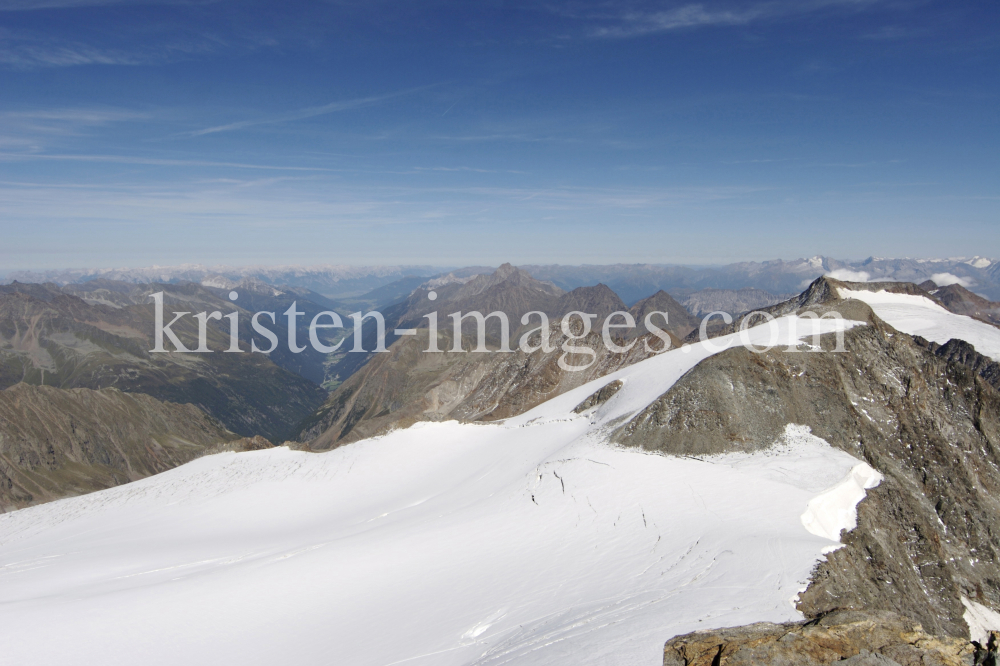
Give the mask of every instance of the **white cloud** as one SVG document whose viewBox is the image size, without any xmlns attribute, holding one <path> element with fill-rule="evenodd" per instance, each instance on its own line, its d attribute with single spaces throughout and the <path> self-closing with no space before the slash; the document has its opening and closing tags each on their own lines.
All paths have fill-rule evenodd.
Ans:
<svg viewBox="0 0 1000 666">
<path fill-rule="evenodd" d="M 322 167 L 286 166 L 230 162 L 222 162 L 181 159 L 166 159 L 94 154 L 48 154 L 0 152 L 0 161 L 39 160 L 132 164 L 156 166 L 199 167 L 216 167 L 246 169 L 293 171 L 333 171 Z"/>
<path fill-rule="evenodd" d="M 838 269 L 825 274 L 829 277 L 839 280 L 851 282 L 868 282 L 871 276 L 868 272 L 862 271 L 853 271 L 849 269 Z"/>
<path fill-rule="evenodd" d="M 879 0 L 799 0 L 792 2 L 771 0 L 752 4 L 735 5 L 728 8 L 711 8 L 702 3 L 693 3 L 663 11 L 630 11 L 619 16 L 615 24 L 601 27 L 593 31 L 595 37 L 621 38 L 707 26 L 729 26 L 744 25 L 761 20 L 777 19 L 830 9 L 863 9 Z"/>
<path fill-rule="evenodd" d="M 201 136 L 214 133 L 238 130 L 256 126 L 275 124 L 315 117 L 369 106 L 425 89 L 431 86 L 422 86 L 409 89 L 381 95 L 340 101 L 327 104 L 322 106 L 306 108 L 275 117 L 252 120 L 246 120 L 207 128 L 186 133 L 190 136 Z"/>
<path fill-rule="evenodd" d="M 0 65 L 20 70 L 50 67 L 67 67 L 87 65 L 118 65 L 125 66 L 164 63 L 184 59 L 213 51 L 218 47 L 217 41 L 198 35 L 161 44 L 147 44 L 128 51 L 109 47 L 103 43 L 96 45 L 61 40 L 46 34 L 28 30 L 13 30 L 0 27 Z M 4 9 L 0 3 L 0 13 Z"/>
<path fill-rule="evenodd" d="M 714 11 L 706 10 L 701 4 L 693 4 L 661 12 L 645 13 L 630 13 L 623 16 L 621 25 L 597 29 L 595 35 L 607 37 L 625 37 L 706 25 L 740 25 L 748 23 L 760 15 L 760 9 Z"/>
<path fill-rule="evenodd" d="M 99 64 L 108 65 L 139 65 L 142 61 L 134 55 L 75 44 L 56 46 L 58 45 L 39 44 L 29 45 L 19 44 L 12 48 L 0 49 L 0 63 L 17 68 L 56 67 Z"/>
<path fill-rule="evenodd" d="M 956 284 L 967 288 L 973 286 L 975 283 L 965 278 L 963 278 L 950 273 L 944 272 L 946 273 L 936 273 L 931 276 L 931 280 L 940 287 Z"/>
<path fill-rule="evenodd" d="M 105 6 L 112 5 L 185 4 L 197 4 L 191 0 L 0 0 L 0 12 L 23 11 L 31 11 L 38 10 Z"/>
</svg>

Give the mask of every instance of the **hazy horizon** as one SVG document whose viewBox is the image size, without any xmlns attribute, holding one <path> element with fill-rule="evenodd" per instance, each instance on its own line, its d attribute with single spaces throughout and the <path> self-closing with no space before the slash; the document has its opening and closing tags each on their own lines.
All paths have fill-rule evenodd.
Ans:
<svg viewBox="0 0 1000 666">
<path fill-rule="evenodd" d="M 855 264 L 870 260 L 896 260 L 926 262 L 966 262 L 981 258 L 997 261 L 991 257 L 983 255 L 972 255 L 945 257 L 882 257 L 871 255 L 860 258 L 844 258 L 821 254 L 808 256 L 788 257 L 775 257 L 768 259 L 747 259 L 721 263 L 607 261 L 598 263 L 527 262 L 503 261 L 491 263 L 465 262 L 438 264 L 420 262 L 376 263 L 319 262 L 315 263 L 280 262 L 272 263 L 255 262 L 251 263 L 214 263 L 186 262 L 174 264 L 128 265 L 89 265 L 13 268 L 0 267 L 0 278 L 12 273 L 29 272 L 43 273 L 48 272 L 177 269 L 235 269 L 258 268 L 266 270 L 292 269 L 345 268 L 420 268 L 447 271 L 478 267 L 494 269 L 506 262 L 516 266 L 561 266 L 565 267 L 588 266 L 602 267 L 615 266 L 671 266 L 695 268 L 718 268 L 743 263 L 793 262 L 818 258 L 830 259 L 844 263 Z"/>
</svg>

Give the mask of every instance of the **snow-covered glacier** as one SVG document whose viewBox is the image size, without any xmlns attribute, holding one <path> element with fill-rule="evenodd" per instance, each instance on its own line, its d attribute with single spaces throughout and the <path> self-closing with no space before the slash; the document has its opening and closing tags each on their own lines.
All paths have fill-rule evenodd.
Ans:
<svg viewBox="0 0 1000 666">
<path fill-rule="evenodd" d="M 425 423 L 321 454 L 278 449 L 209 456 L 139 482 L 0 516 L 0 655 L 14 664 L 329 665 L 660 664 L 664 640 L 695 629 L 800 618 L 793 603 L 819 558 L 854 521 L 854 507 L 878 475 L 855 459 L 792 424 L 775 446 L 761 453 L 694 458 L 664 456 L 607 444 L 609 430 L 653 402 L 697 362 L 738 339 L 733 336 L 670 351 L 576 389 L 515 418 L 496 424 Z M 793 321 L 798 335 L 856 323 L 784 317 L 777 322 L 784 340 Z M 579 415 L 572 409 L 599 388 L 618 378 L 625 384 L 607 403 Z M 766 342 L 771 332 L 765 325 L 751 330 L 751 339 Z"/>
</svg>

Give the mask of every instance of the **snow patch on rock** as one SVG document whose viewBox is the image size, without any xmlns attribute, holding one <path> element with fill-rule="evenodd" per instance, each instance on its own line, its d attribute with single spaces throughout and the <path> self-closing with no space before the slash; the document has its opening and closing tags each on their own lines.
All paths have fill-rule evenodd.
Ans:
<svg viewBox="0 0 1000 666">
<path fill-rule="evenodd" d="M 867 490 L 875 487 L 882 481 L 882 475 L 862 461 L 852 468 L 849 474 L 841 482 L 810 500 L 807 510 L 801 517 L 802 524 L 811 533 L 839 543 L 841 532 L 853 530 L 857 525 L 857 505 L 865 498 Z"/>
<path fill-rule="evenodd" d="M 968 599 L 963 596 L 961 600 L 966 609 L 963 617 L 970 630 L 970 638 L 985 645 L 990 631 L 1000 631 L 1000 614 L 994 611 L 988 607 Z"/>
</svg>

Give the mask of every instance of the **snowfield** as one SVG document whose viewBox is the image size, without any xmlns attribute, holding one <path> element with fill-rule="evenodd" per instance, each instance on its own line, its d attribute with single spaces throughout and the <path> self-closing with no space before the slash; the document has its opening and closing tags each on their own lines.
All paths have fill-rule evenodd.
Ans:
<svg viewBox="0 0 1000 666">
<path fill-rule="evenodd" d="M 655 400 L 695 364 L 736 335 L 657 356 L 574 390 L 516 418 L 497 424 L 425 423 L 321 454 L 274 450 L 209 456 L 149 479 L 0 516 L 0 652 L 5 662 L 31 665 L 246 664 L 401 665 L 661 664 L 663 643 L 675 635 L 697 629 L 800 618 L 792 603 L 818 560 L 856 520 L 855 505 L 880 478 L 871 468 L 791 423 L 775 446 L 763 453 L 694 458 L 669 457 L 608 445 L 608 430 Z M 625 384 L 607 403 L 580 416 L 571 412 L 584 398 L 616 378 Z M 799 334 L 857 323 L 784 317 L 777 324 L 785 340 L 794 320 Z M 751 330 L 755 342 L 769 339 L 767 325 Z"/>
<path fill-rule="evenodd" d="M 840 298 L 861 300 L 869 305 L 878 317 L 898 330 L 913 335 L 918 335 L 928 340 L 942 344 L 953 338 L 961 339 L 973 345 L 979 353 L 1000 362 L 1000 329 L 967 316 L 954 314 L 926 297 L 908 294 L 899 294 L 883 291 L 875 292 L 838 288 Z"/>
</svg>

